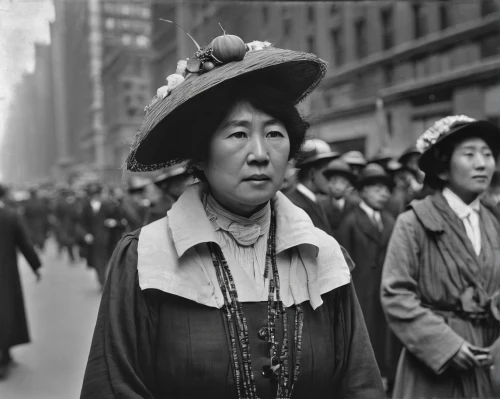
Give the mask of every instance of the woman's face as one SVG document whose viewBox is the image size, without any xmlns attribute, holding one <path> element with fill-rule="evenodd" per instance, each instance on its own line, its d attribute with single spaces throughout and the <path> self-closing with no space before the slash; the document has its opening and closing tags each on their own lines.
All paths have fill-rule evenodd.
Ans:
<svg viewBox="0 0 500 399">
<path fill-rule="evenodd" d="M 492 152 L 489 146 L 483 139 L 477 138 L 470 138 L 460 142 L 451 155 L 449 170 L 439 177 L 446 181 L 446 185 L 467 203 L 469 203 L 488 188 L 495 169 L 496 163 Z"/>
<path fill-rule="evenodd" d="M 213 196 L 222 205 L 234 213 L 245 216 L 249 216 L 257 210 L 260 205 L 267 203 L 276 193 L 282 184 L 288 161 L 290 146 L 289 136 L 283 123 L 268 115 L 256 109 L 248 103 L 244 102 L 237 104 L 218 128 L 212 138 L 209 146 L 207 159 L 197 165 L 205 174 Z"/>
</svg>

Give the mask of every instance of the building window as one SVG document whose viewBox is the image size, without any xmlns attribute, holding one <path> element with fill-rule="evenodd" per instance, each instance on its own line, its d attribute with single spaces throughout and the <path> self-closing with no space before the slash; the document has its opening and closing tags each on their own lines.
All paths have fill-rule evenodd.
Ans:
<svg viewBox="0 0 500 399">
<path fill-rule="evenodd" d="M 148 47 L 150 43 L 149 38 L 144 35 L 138 35 L 136 38 L 136 42 L 137 46 L 145 48 Z"/>
<path fill-rule="evenodd" d="M 330 16 L 333 16 L 339 13 L 340 11 L 340 6 L 337 4 L 332 4 L 330 7 Z"/>
<path fill-rule="evenodd" d="M 363 58 L 367 55 L 366 38 L 366 22 L 364 18 L 359 18 L 355 23 L 355 31 L 356 49 L 358 58 Z"/>
<path fill-rule="evenodd" d="M 426 35 L 426 22 L 425 17 L 423 11 L 422 4 L 418 3 L 414 4 L 413 5 L 413 14 L 414 34 L 414 38 L 416 39 Z"/>
<path fill-rule="evenodd" d="M 291 34 L 292 26 L 292 20 L 289 18 L 287 18 L 283 20 L 283 32 L 284 36 L 288 36 Z"/>
<path fill-rule="evenodd" d="M 481 14 L 482 16 L 486 16 L 499 10 L 497 9 L 499 8 L 497 4 L 495 4 L 495 0 L 481 0 Z"/>
<path fill-rule="evenodd" d="M 393 24 L 393 12 L 392 8 L 386 8 L 381 11 L 382 33 L 382 45 L 384 50 L 390 49 L 393 45 L 393 33 L 394 29 Z"/>
<path fill-rule="evenodd" d="M 107 30 L 113 30 L 116 26 L 116 20 L 113 18 L 106 18 L 105 22 L 105 26 Z"/>
<path fill-rule="evenodd" d="M 345 55 L 343 39 L 342 28 L 331 29 L 331 37 L 333 45 L 334 58 L 334 62 L 335 66 L 340 66 L 344 64 L 345 60 Z"/>
<path fill-rule="evenodd" d="M 492 35 L 483 37 L 480 42 L 480 47 L 481 59 L 486 58 L 494 56 L 500 54 L 500 37 L 497 33 L 496 35 Z"/>
<path fill-rule="evenodd" d="M 315 11 L 314 6 L 308 6 L 307 13 L 307 17 L 309 22 L 314 22 L 315 20 Z"/>
<path fill-rule="evenodd" d="M 425 77 L 429 75 L 429 65 L 428 58 L 424 56 L 418 56 L 420 57 L 416 57 L 413 59 L 414 73 L 414 77 L 418 79 Z"/>
<path fill-rule="evenodd" d="M 262 9 L 262 17 L 264 24 L 267 24 L 269 20 L 269 10 L 268 6 L 264 6 Z"/>
<path fill-rule="evenodd" d="M 384 73 L 384 82 L 386 86 L 389 86 L 393 84 L 394 82 L 394 68 L 393 64 L 389 64 L 383 67 L 385 68 L 383 69 Z"/>
<path fill-rule="evenodd" d="M 307 39 L 307 51 L 310 53 L 315 53 L 315 40 L 314 36 L 308 36 Z"/>
<path fill-rule="evenodd" d="M 439 5 L 439 26 L 440 30 L 444 30 L 450 26 L 449 5 L 447 2 L 444 2 Z"/>
</svg>

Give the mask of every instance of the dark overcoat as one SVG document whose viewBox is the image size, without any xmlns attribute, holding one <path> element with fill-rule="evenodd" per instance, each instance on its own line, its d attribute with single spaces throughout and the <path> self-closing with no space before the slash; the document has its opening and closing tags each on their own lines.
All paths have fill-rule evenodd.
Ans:
<svg viewBox="0 0 500 399">
<path fill-rule="evenodd" d="M 49 208 L 46 202 L 41 198 L 29 198 L 24 204 L 22 210 L 28 232 L 33 243 L 43 249 L 48 233 L 50 224 L 49 221 Z"/>
<path fill-rule="evenodd" d="M 18 269 L 17 256 L 17 250 L 21 251 L 31 267 L 35 272 L 41 265 L 40 261 L 34 249 L 27 232 L 20 218 L 15 211 L 0 204 L 0 349 L 7 349 L 13 346 L 30 342 L 26 317 L 21 283 Z"/>
<path fill-rule="evenodd" d="M 299 191 L 295 187 L 285 194 L 294 204 L 305 211 L 311 219 L 315 227 L 319 228 L 328 234 L 332 236 L 332 233 L 326 212 L 322 205 L 313 201 L 304 195 Z"/>
<path fill-rule="evenodd" d="M 103 200 L 99 209 L 96 213 L 93 209 L 89 200 L 83 206 L 81 218 L 82 230 L 82 235 L 91 234 L 93 237 L 93 242 L 87 245 L 85 253 L 88 266 L 95 268 L 98 274 L 99 280 L 103 285 L 106 272 L 106 266 L 116 245 L 120 238 L 123 230 L 121 222 L 121 214 L 119 206 L 116 202 L 108 200 Z M 106 219 L 114 219 L 118 225 L 111 228 L 105 225 Z"/>
<path fill-rule="evenodd" d="M 56 225 L 55 229 L 58 242 L 62 245 L 68 246 L 75 245 L 78 240 L 78 231 L 77 227 L 79 222 L 79 214 L 77 201 L 72 201 L 67 198 L 62 198 L 56 203 L 54 212 L 56 220 Z"/>
<path fill-rule="evenodd" d="M 355 265 L 352 275 L 353 281 L 358 297 L 378 364 L 382 375 L 392 380 L 395 374 L 397 361 L 401 347 L 386 323 L 380 300 L 380 289 L 383 266 L 389 240 L 394 227 L 394 219 L 390 213 L 384 210 L 380 212 L 384 229 L 380 232 L 364 211 L 358 205 L 344 220 L 338 232 L 338 241 L 349 253 Z"/>
<path fill-rule="evenodd" d="M 359 200 L 356 200 L 354 197 L 348 196 L 345 197 L 345 204 L 342 210 L 338 208 L 338 207 L 334 205 L 332 199 L 326 196 L 321 197 L 318 201 L 325 211 L 334 237 L 336 238 L 340 227 L 342 222 L 345 218 L 353 209 L 359 205 Z"/>
</svg>

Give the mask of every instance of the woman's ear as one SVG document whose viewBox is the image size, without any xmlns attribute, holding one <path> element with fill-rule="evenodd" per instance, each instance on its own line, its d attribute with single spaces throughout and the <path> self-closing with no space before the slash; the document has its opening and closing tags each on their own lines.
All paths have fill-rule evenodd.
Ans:
<svg viewBox="0 0 500 399">
<path fill-rule="evenodd" d="M 446 182 L 447 180 L 448 182 L 449 176 L 449 172 L 447 171 L 443 171 L 445 172 L 438 173 L 437 176 L 438 177 L 442 180 Z"/>
</svg>

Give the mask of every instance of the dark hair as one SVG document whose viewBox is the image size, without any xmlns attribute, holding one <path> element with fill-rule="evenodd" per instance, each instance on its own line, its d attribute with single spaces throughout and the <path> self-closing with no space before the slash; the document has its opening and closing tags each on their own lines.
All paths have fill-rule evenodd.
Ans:
<svg viewBox="0 0 500 399">
<path fill-rule="evenodd" d="M 309 125 L 301 116 L 293 103 L 286 99 L 283 93 L 273 87 L 250 81 L 243 83 L 235 84 L 231 82 L 227 84 L 221 84 L 208 92 L 199 94 L 196 99 L 198 106 L 190 108 L 195 110 L 189 116 L 190 126 L 186 134 L 190 136 L 187 141 L 189 146 L 186 155 L 189 161 L 188 171 L 198 178 L 205 180 L 204 174 L 194 166 L 195 162 L 207 159 L 210 141 L 217 129 L 238 102 L 247 102 L 257 109 L 275 118 L 284 124 L 290 140 L 290 150 L 289 159 L 295 158 L 299 152 Z"/>
</svg>

